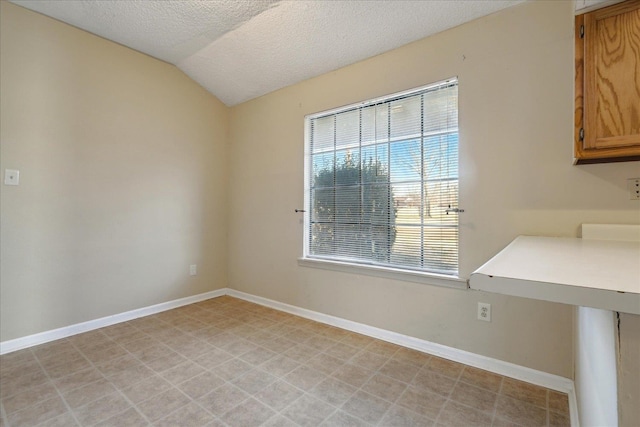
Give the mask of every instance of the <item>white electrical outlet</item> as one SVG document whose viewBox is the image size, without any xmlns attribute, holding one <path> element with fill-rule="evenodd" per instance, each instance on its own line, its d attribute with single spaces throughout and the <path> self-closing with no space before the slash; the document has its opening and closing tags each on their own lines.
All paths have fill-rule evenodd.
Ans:
<svg viewBox="0 0 640 427">
<path fill-rule="evenodd" d="M 491 320 L 491 305 L 487 303 L 484 303 L 478 302 L 478 309 L 477 316 L 478 320 L 480 320 L 490 322 Z"/>
<path fill-rule="evenodd" d="M 628 179 L 628 185 L 630 197 L 631 200 L 640 200 L 640 178 L 630 178 L 632 179 Z"/>
<path fill-rule="evenodd" d="M 190 275 L 193 276 L 197 275 L 197 265 L 193 264 L 195 265 L 190 265 L 189 270 Z"/>
</svg>

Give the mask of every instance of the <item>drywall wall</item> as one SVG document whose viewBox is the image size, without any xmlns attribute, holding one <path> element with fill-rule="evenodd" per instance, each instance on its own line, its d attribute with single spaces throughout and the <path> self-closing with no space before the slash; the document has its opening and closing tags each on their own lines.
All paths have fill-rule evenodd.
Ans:
<svg viewBox="0 0 640 427">
<path fill-rule="evenodd" d="M 20 186 L 1 186 L 1 234 L 0 341 L 5 341 L 226 286 L 226 198 L 228 109 L 175 67 L 54 20 L 2 1 L 1 6 L 1 134 L 1 168 L 20 169 Z M 198 276 L 189 276 L 189 264 L 198 264 Z"/>
<path fill-rule="evenodd" d="M 518 235 L 577 236 L 580 223 L 639 223 L 640 204 L 629 200 L 625 179 L 638 175 L 638 163 L 572 166 L 573 94 L 573 2 L 527 2 L 389 52 L 236 106 L 231 110 L 230 139 L 229 284 L 234 289 L 567 377 L 573 378 L 573 308 L 564 305 L 299 266 L 297 260 L 302 254 L 303 218 L 293 210 L 303 206 L 304 115 L 424 85 L 453 76 L 459 77 L 460 157 L 460 207 L 465 209 L 460 225 L 460 275 L 465 278 Z M 492 303 L 492 323 L 475 320 L 478 301 Z"/>
</svg>

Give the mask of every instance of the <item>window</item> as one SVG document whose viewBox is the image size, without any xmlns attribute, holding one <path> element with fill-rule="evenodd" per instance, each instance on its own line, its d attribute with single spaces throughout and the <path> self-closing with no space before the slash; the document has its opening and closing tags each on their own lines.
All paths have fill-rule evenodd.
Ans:
<svg viewBox="0 0 640 427">
<path fill-rule="evenodd" d="M 305 229 L 304 258 L 458 276 L 458 129 L 457 78 L 414 90 L 306 117 L 305 154 Z"/>
</svg>

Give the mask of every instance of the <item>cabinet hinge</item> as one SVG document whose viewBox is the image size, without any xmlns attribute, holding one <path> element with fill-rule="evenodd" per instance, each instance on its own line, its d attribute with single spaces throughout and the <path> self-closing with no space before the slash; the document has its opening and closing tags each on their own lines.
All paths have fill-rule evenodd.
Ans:
<svg viewBox="0 0 640 427">
<path fill-rule="evenodd" d="M 581 25 L 580 28 L 580 32 L 579 32 L 581 40 L 583 37 L 584 39 L 584 25 Z"/>
<path fill-rule="evenodd" d="M 579 140 L 582 141 L 584 140 L 584 128 L 580 128 L 579 133 Z"/>
</svg>

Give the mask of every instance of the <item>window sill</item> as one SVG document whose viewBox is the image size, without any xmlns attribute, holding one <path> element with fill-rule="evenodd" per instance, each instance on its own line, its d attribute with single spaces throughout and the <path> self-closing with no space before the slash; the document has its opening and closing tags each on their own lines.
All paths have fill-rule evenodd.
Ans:
<svg viewBox="0 0 640 427">
<path fill-rule="evenodd" d="M 344 262 L 332 261 L 308 258 L 298 258 L 298 266 L 337 271 L 354 274 L 361 274 L 371 276 L 431 285 L 460 289 L 468 289 L 468 283 L 466 279 L 451 276 L 441 275 L 430 273 L 415 272 L 390 268 L 355 264 Z"/>
</svg>

